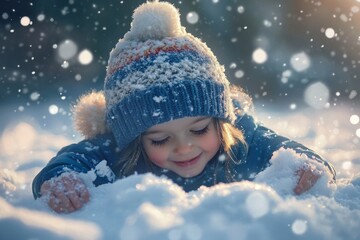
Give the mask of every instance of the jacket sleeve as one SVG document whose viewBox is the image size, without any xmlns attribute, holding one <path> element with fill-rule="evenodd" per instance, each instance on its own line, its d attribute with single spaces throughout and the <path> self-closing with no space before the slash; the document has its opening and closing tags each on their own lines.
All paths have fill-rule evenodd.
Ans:
<svg viewBox="0 0 360 240">
<path fill-rule="evenodd" d="M 86 173 L 91 170 L 95 170 L 96 178 L 93 182 L 95 186 L 115 181 L 115 174 L 111 169 L 117 158 L 116 143 L 111 134 L 105 134 L 107 135 L 102 135 L 90 140 L 84 140 L 76 144 L 72 144 L 61 149 L 37 175 L 33 180 L 32 189 L 34 197 L 37 198 L 41 196 L 40 191 L 40 187 L 45 181 L 62 174 L 62 173 L 72 171 L 80 173 Z M 110 170 L 105 174 L 103 169 L 96 169 L 97 165 L 104 160 L 105 160 Z"/>
<path fill-rule="evenodd" d="M 247 155 L 246 160 L 248 167 L 255 174 L 263 170 L 270 165 L 270 160 L 272 157 L 273 153 L 281 148 L 290 149 L 294 150 L 297 154 L 305 154 L 309 158 L 313 160 L 321 163 L 327 167 L 333 175 L 333 179 L 335 180 L 336 174 L 334 167 L 320 156 L 310 149 L 301 144 L 297 142 L 280 135 L 266 127 L 260 124 L 256 123 L 252 117 L 248 115 L 244 115 L 238 122 L 238 127 L 243 130 L 245 137 L 247 145 Z"/>
</svg>

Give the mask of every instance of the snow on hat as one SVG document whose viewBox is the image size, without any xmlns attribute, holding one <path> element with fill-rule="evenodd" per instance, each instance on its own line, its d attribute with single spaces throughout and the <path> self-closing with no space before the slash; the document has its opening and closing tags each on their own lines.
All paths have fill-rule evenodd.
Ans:
<svg viewBox="0 0 360 240">
<path fill-rule="evenodd" d="M 110 53 L 104 87 L 105 102 L 106 106 L 105 113 L 106 126 L 113 132 L 118 145 L 121 150 L 142 133 L 152 126 L 183 117 L 206 116 L 222 119 L 233 122 L 235 118 L 230 94 L 229 83 L 224 73 L 224 67 L 220 65 L 211 50 L 201 40 L 186 32 L 185 28 L 181 26 L 179 12 L 173 5 L 167 2 L 152 1 L 140 5 L 134 12 L 130 31 L 125 34 Z M 105 128 L 90 126 L 84 132 L 90 137 L 95 134 L 88 134 L 92 129 Z"/>
</svg>

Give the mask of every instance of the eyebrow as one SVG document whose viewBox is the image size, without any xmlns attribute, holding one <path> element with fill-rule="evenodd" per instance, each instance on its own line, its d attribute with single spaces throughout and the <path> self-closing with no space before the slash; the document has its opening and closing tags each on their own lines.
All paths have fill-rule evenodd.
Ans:
<svg viewBox="0 0 360 240">
<path fill-rule="evenodd" d="M 203 117 L 201 117 L 195 120 L 188 125 L 192 125 L 202 121 L 206 119 L 210 119 L 212 117 L 205 116 Z M 142 134 L 145 135 L 154 134 L 158 133 L 162 133 L 162 131 L 154 130 L 152 131 L 146 131 Z"/>
</svg>

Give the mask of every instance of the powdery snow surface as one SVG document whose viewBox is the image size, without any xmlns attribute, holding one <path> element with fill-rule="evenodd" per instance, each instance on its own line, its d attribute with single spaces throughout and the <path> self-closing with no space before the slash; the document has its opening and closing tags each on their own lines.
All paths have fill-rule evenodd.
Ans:
<svg viewBox="0 0 360 240">
<path fill-rule="evenodd" d="M 37 128 L 28 123 L 19 121 L 17 125 L 12 125 L 2 133 L 0 145 L 0 225 L 1 239 L 125 239 L 129 240 L 146 239 L 194 240 L 203 239 L 267 239 L 360 239 L 360 175 L 360 144 L 356 132 L 360 125 L 350 123 L 349 119 L 354 113 L 346 107 L 324 110 L 307 110 L 290 113 L 261 112 L 258 118 L 282 134 L 298 140 L 314 149 L 336 166 L 338 177 L 337 184 L 327 184 L 331 177 L 327 175 L 321 178 L 311 191 L 296 198 L 290 193 L 297 179 L 291 174 L 303 163 L 290 151 L 280 150 L 274 154 L 271 166 L 257 176 L 254 182 L 242 182 L 230 184 L 222 184 L 209 188 L 201 188 L 197 191 L 187 193 L 167 179 L 156 177 L 150 174 L 133 176 L 113 184 L 108 184 L 95 188 L 90 186 L 91 200 L 81 211 L 70 214 L 57 214 L 51 211 L 42 200 L 34 201 L 31 192 L 31 183 L 34 176 L 61 147 L 75 141 Z"/>
</svg>

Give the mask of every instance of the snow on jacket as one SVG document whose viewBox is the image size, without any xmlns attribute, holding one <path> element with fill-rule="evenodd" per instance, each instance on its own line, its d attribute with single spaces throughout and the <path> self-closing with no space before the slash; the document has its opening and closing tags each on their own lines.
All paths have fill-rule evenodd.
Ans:
<svg viewBox="0 0 360 240">
<path fill-rule="evenodd" d="M 232 150 L 236 159 L 223 156 L 220 150 L 213 159 L 209 161 L 202 173 L 194 177 L 188 178 L 184 178 L 169 170 L 160 168 L 153 164 L 147 162 L 143 159 L 139 159 L 133 173 L 140 174 L 150 172 L 159 176 L 165 176 L 182 187 L 186 191 L 196 190 L 201 186 L 212 186 L 218 183 L 226 183 L 244 180 L 253 180 L 256 175 L 270 165 L 269 161 L 272 157 L 273 153 L 283 147 L 295 150 L 299 154 L 306 154 L 306 156 L 327 166 L 332 173 L 335 180 L 335 171 L 332 165 L 311 150 L 301 144 L 279 135 L 273 131 L 256 122 L 252 116 L 246 114 L 237 117 L 236 126 L 243 131 L 247 145 L 247 149 L 240 143 L 234 146 Z M 33 193 L 35 198 L 40 197 L 40 187 L 45 181 L 69 171 L 73 171 L 81 173 L 86 173 L 92 170 L 96 175 L 95 180 L 93 182 L 95 186 L 112 182 L 126 176 L 116 176 L 114 166 L 117 162 L 119 158 L 119 153 L 116 149 L 116 143 L 111 133 L 107 133 L 98 136 L 92 139 L 84 140 L 76 144 L 72 144 L 61 149 L 55 157 L 51 159 L 45 168 L 43 168 L 33 181 Z M 104 171 L 104 162 L 109 167 L 108 171 Z"/>
</svg>

